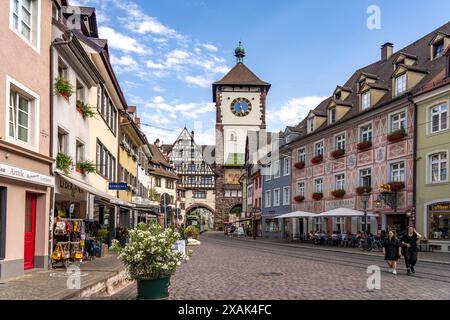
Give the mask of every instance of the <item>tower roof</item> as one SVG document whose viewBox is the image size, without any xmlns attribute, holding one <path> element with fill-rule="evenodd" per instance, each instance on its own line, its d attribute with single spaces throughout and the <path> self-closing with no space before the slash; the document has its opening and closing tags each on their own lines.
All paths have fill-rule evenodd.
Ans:
<svg viewBox="0 0 450 320">
<path fill-rule="evenodd" d="M 215 82 L 214 85 L 238 85 L 261 86 L 265 86 L 270 87 L 271 85 L 257 77 L 246 65 L 242 63 L 238 63 L 219 81 Z"/>
</svg>

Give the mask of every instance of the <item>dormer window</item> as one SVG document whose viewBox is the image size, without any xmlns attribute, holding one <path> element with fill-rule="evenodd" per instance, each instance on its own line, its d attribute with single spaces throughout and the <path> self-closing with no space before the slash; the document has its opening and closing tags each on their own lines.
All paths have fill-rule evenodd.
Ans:
<svg viewBox="0 0 450 320">
<path fill-rule="evenodd" d="M 315 129 L 314 117 L 313 117 L 309 119 L 308 120 L 308 132 L 310 133 L 314 131 Z"/>
<path fill-rule="evenodd" d="M 444 52 L 444 39 L 440 40 L 442 41 L 436 42 L 433 46 L 433 57 L 434 59 L 438 58 L 442 56 Z"/>
<path fill-rule="evenodd" d="M 370 108 L 371 100 L 371 98 L 370 91 L 366 91 L 368 92 L 363 93 L 361 97 L 361 104 L 362 110 L 366 110 L 366 109 Z"/>
<path fill-rule="evenodd" d="M 406 79 L 406 74 L 402 74 L 404 75 L 399 76 L 396 78 L 395 79 L 395 95 L 398 96 L 406 92 L 406 88 L 407 88 L 406 84 L 407 78 Z"/>
<path fill-rule="evenodd" d="M 334 124 L 336 121 L 336 108 L 333 108 L 329 109 L 329 124 Z"/>
<path fill-rule="evenodd" d="M 335 99 L 337 100 L 341 100 L 341 92 L 339 91 L 335 93 Z"/>
</svg>

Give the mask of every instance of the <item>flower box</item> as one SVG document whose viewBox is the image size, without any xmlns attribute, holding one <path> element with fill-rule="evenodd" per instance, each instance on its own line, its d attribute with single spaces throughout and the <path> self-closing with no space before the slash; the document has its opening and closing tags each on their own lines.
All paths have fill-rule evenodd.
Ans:
<svg viewBox="0 0 450 320">
<path fill-rule="evenodd" d="M 85 173 L 84 169 L 77 167 L 76 168 L 76 172 L 80 173 L 81 174 L 85 174 Z"/>
<path fill-rule="evenodd" d="M 305 162 L 301 161 L 303 162 L 298 162 L 294 164 L 295 168 L 300 170 L 305 168 Z"/>
<path fill-rule="evenodd" d="M 319 192 L 321 193 L 315 192 L 312 196 L 313 200 L 319 201 L 320 200 L 323 198 L 323 193 Z"/>
<path fill-rule="evenodd" d="M 311 163 L 315 165 L 320 163 L 323 162 L 323 155 L 318 155 L 311 159 Z"/>
<path fill-rule="evenodd" d="M 357 145 L 357 147 L 359 151 L 363 151 L 368 149 L 372 147 L 372 142 L 367 140 L 365 140 L 361 142 Z"/>
<path fill-rule="evenodd" d="M 340 199 L 344 197 L 346 193 L 346 191 L 341 189 L 337 190 L 332 191 L 332 194 L 335 198 L 339 198 Z"/>
<path fill-rule="evenodd" d="M 56 160 L 56 168 L 62 171 L 66 174 L 70 174 L 73 168 L 72 167 L 72 159 L 69 155 L 62 153 L 58 153 Z"/>
<path fill-rule="evenodd" d="M 83 174 L 87 174 L 94 173 L 96 172 L 96 168 L 95 164 L 89 161 L 81 161 L 76 164 L 76 171 Z"/>
<path fill-rule="evenodd" d="M 65 80 L 63 76 L 59 76 L 55 79 L 54 90 L 54 95 L 62 97 L 67 101 L 69 101 L 70 96 L 74 93 L 73 87 L 71 83 L 69 81 Z"/>
<path fill-rule="evenodd" d="M 387 136 L 387 140 L 392 143 L 397 142 L 404 138 L 406 136 L 406 132 L 403 128 L 398 130 L 397 130 L 393 132 Z"/>
<path fill-rule="evenodd" d="M 301 195 L 297 195 L 299 196 L 294 197 L 294 200 L 299 203 L 303 202 L 305 199 L 305 197 Z"/>
<path fill-rule="evenodd" d="M 358 195 L 362 195 L 364 193 L 370 193 L 372 190 L 373 189 L 369 186 L 365 187 L 367 186 L 359 186 L 361 187 L 357 187 L 356 190 L 355 190 Z"/>
<path fill-rule="evenodd" d="M 341 157 L 345 155 L 345 149 L 338 149 L 331 152 L 331 156 L 336 159 Z"/>
<path fill-rule="evenodd" d="M 81 101 L 77 101 L 76 108 L 78 112 L 82 115 L 84 119 L 89 118 L 91 118 L 95 116 L 94 108 L 87 104 Z"/>
<path fill-rule="evenodd" d="M 403 182 L 390 182 L 389 184 L 391 191 L 400 191 L 405 187 L 405 183 Z"/>
</svg>

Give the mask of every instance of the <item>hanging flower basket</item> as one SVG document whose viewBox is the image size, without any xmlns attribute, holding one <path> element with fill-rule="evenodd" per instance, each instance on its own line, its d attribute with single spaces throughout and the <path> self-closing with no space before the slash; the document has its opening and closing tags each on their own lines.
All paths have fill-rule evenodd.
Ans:
<svg viewBox="0 0 450 320">
<path fill-rule="evenodd" d="M 81 161 L 83 162 L 78 162 L 76 165 L 76 171 L 80 173 L 85 174 L 95 173 L 96 171 L 96 167 L 92 162 L 88 161 Z"/>
<path fill-rule="evenodd" d="M 305 168 L 305 163 L 306 162 L 303 161 L 295 163 L 295 168 L 300 170 Z"/>
<path fill-rule="evenodd" d="M 397 130 L 393 132 L 387 136 L 387 140 L 392 143 L 395 142 L 397 142 L 404 138 L 406 136 L 406 132 L 403 128 L 398 130 Z"/>
<path fill-rule="evenodd" d="M 340 199 L 344 197 L 346 193 L 346 191 L 341 189 L 336 190 L 332 191 L 332 194 L 335 198 L 339 198 Z"/>
<path fill-rule="evenodd" d="M 365 140 L 361 142 L 357 145 L 358 150 L 361 151 L 366 150 L 372 147 L 372 142 L 367 140 Z"/>
<path fill-rule="evenodd" d="M 400 191 L 405 187 L 405 183 L 403 182 L 390 182 L 389 184 L 391 191 Z"/>
<path fill-rule="evenodd" d="M 84 119 L 89 118 L 91 118 L 95 116 L 94 108 L 87 104 L 81 101 L 77 101 L 76 107 L 78 112 L 82 115 Z"/>
<path fill-rule="evenodd" d="M 311 159 L 311 163 L 315 165 L 320 163 L 323 162 L 323 155 L 318 155 Z"/>
<path fill-rule="evenodd" d="M 55 80 L 54 89 L 54 95 L 62 97 L 67 101 L 69 101 L 70 96 L 74 93 L 73 87 L 71 83 L 63 78 L 62 76 L 58 76 Z"/>
<path fill-rule="evenodd" d="M 338 149 L 331 152 L 331 156 L 335 159 L 339 158 L 345 155 L 345 149 Z"/>
<path fill-rule="evenodd" d="M 323 193 L 318 193 L 316 192 L 315 194 L 314 192 L 312 196 L 313 200 L 318 201 L 322 199 L 323 199 Z"/>
<path fill-rule="evenodd" d="M 370 193 L 372 190 L 373 189 L 369 186 L 365 187 L 367 186 L 359 186 L 361 187 L 357 187 L 356 190 L 355 190 L 358 195 L 362 195 L 364 193 Z"/>
<path fill-rule="evenodd" d="M 304 201 L 305 199 L 305 197 L 301 195 L 299 195 L 295 197 L 294 196 L 294 200 L 298 203 L 300 203 Z"/>
</svg>

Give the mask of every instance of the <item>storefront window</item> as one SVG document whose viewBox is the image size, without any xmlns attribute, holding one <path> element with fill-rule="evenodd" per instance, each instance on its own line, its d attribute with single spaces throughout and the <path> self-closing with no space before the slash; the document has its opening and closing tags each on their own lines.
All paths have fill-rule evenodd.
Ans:
<svg viewBox="0 0 450 320">
<path fill-rule="evenodd" d="M 450 240 L 449 233 L 450 235 L 450 203 L 440 203 L 436 204 L 428 206 L 429 229 L 429 240 Z"/>
<path fill-rule="evenodd" d="M 265 231 L 269 233 L 278 233 L 279 231 L 279 223 L 277 219 L 267 219 L 265 225 Z"/>
</svg>

